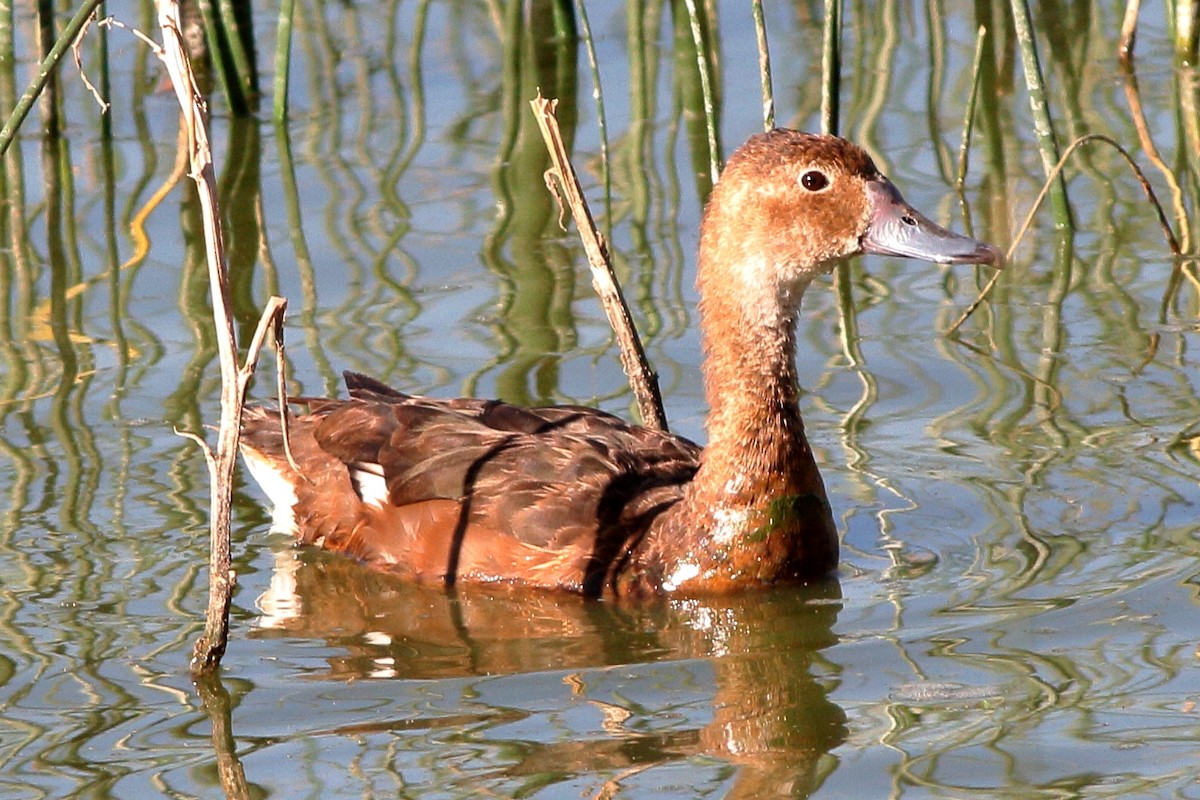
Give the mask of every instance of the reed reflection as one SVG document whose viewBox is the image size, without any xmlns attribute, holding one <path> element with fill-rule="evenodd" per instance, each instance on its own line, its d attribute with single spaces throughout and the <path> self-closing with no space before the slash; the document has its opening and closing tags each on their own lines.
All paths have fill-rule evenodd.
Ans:
<svg viewBox="0 0 1200 800">
<path fill-rule="evenodd" d="M 559 382 L 558 355 L 576 346 L 575 320 L 570 306 L 575 290 L 572 255 L 544 238 L 558 227 L 557 213 L 542 176 L 550 162 L 527 102 L 541 87 L 560 99 L 562 129 L 569 147 L 573 143 L 577 120 L 578 44 L 573 17 L 558 13 L 548 4 L 539 0 L 525 16 L 521 4 L 512 4 L 504 18 L 501 40 L 505 66 L 501 75 L 499 112 L 503 124 L 491 180 L 499 212 L 481 250 L 482 263 L 499 278 L 500 307 L 495 332 L 499 347 L 496 363 L 484 369 L 497 368 L 496 395 L 521 404 L 545 403 L 554 401 Z M 469 378 L 465 391 L 473 393 L 481 373 Z"/>
<path fill-rule="evenodd" d="M 539 593 L 499 586 L 463 587 L 450 591 L 409 582 L 321 553 L 288 550 L 279 554 L 270 589 L 258 600 L 262 612 L 254 636 L 320 639 L 339 652 L 307 676 L 333 680 L 379 679 L 426 680 L 566 671 L 573 698 L 593 704 L 603 712 L 599 729 L 510 748 L 512 760 L 495 768 L 489 779 L 574 780 L 598 775 L 615 783 L 643 771 L 697 757 L 720 759 L 738 767 L 727 797 L 809 796 L 837 764 L 829 753 L 846 740 L 846 715 L 827 695 L 836 683 L 818 653 L 838 641 L 832 630 L 842 603 L 838 581 L 731 597 L 663 601 L 631 605 L 591 601 L 555 593 Z M 705 724 L 637 725 L 638 715 L 653 714 L 663 719 L 663 710 L 608 694 L 593 696 L 590 686 L 600 681 L 608 667 L 654 662 L 669 670 L 711 671 L 711 712 Z M 496 715 L 468 715 L 456 736 L 479 745 L 502 745 L 504 733 L 492 733 L 522 710 L 498 706 Z M 446 720 L 384 719 L 352 727 L 357 734 L 436 726 Z M 476 709 L 486 703 L 473 694 Z"/>
</svg>

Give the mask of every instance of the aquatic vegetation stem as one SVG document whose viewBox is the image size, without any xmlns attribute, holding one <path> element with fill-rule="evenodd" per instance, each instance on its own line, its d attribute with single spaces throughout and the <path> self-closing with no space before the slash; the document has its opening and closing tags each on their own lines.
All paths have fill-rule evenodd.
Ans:
<svg viewBox="0 0 1200 800">
<path fill-rule="evenodd" d="M 83 32 L 92 16 L 104 0 L 85 0 L 81 6 L 60 33 L 49 51 L 38 65 L 33 79 L 24 93 L 18 100 L 0 132 L 0 157 L 6 152 L 19 128 L 72 44 Z"/>
<path fill-rule="evenodd" d="M 253 41 L 249 31 L 243 32 L 243 24 L 249 25 L 249 0 L 218 0 L 221 25 L 241 98 L 246 103 L 247 113 L 254 106 L 257 93 L 257 79 L 252 51 Z M 224 51 L 212 53 L 213 60 L 221 58 Z"/>
<path fill-rule="evenodd" d="M 1018 46 L 1021 56 L 1029 96 L 1035 136 L 1044 171 L 1049 178 L 1059 157 L 1058 147 L 1055 136 L 1036 44 L 1033 33 L 1031 12 L 1027 0 L 1011 0 L 1011 7 Z M 1072 227 L 1072 219 L 1066 191 L 1065 181 L 1060 177 L 1052 185 L 1050 190 L 1051 204 L 1056 227 Z"/>
<path fill-rule="evenodd" d="M 295 0 L 281 0 L 277 25 L 275 58 L 274 73 L 273 119 L 277 124 L 286 121 L 289 107 L 290 61 L 294 16 Z"/>
<path fill-rule="evenodd" d="M 1195 0 L 1173 0 L 1169 5 L 1173 13 L 1175 40 L 1175 48 L 1177 57 L 1186 64 L 1195 65 L 1200 47 L 1200 3 Z"/>
<path fill-rule="evenodd" d="M 985 44 L 988 31 L 985 26 L 979 26 L 972 70 L 972 80 L 971 89 L 964 117 L 963 132 L 959 152 L 957 168 L 956 186 L 961 191 L 964 185 L 968 166 L 968 157 L 979 90 Z"/>
<path fill-rule="evenodd" d="M 764 131 L 771 131 L 775 126 L 775 114 L 769 46 L 766 29 L 762 0 L 753 0 L 752 9 L 755 25 L 763 105 Z"/>
<path fill-rule="evenodd" d="M 197 4 L 201 16 L 206 45 L 210 56 L 209 58 L 216 81 L 224 93 L 231 113 L 236 116 L 246 116 L 249 112 L 249 107 L 242 95 L 238 84 L 229 73 L 229 64 L 221 57 L 220 26 L 221 25 L 219 11 L 211 0 L 200 0 Z"/>
<path fill-rule="evenodd" d="M 1140 168 L 1129 153 L 1118 143 L 1109 137 L 1101 134 L 1089 134 L 1074 140 L 1051 170 L 1005 255 L 1005 262 L 1011 261 L 1017 247 L 1032 223 L 1034 215 L 1058 179 L 1067 160 L 1082 145 L 1092 141 L 1099 141 L 1110 145 L 1121 155 L 1134 173 L 1155 213 L 1169 248 L 1174 256 L 1179 257 L 1182 253 L 1179 242 L 1172 229 L 1166 214 L 1151 185 Z M 971 315 L 988 295 L 1002 273 L 997 271 L 966 310 L 947 330 L 946 335 L 953 334 Z"/>
<path fill-rule="evenodd" d="M 696 0 L 684 0 L 687 9 L 692 36 L 696 50 L 697 66 L 700 80 L 708 142 L 711 179 L 714 185 L 719 177 L 722 167 L 722 163 L 717 132 L 714 93 L 706 52 L 703 32 L 697 7 Z"/>
<path fill-rule="evenodd" d="M 1141 96 L 1131 64 L 1122 66 L 1124 88 L 1132 119 L 1141 147 L 1166 184 L 1171 198 L 1171 202 L 1179 232 L 1180 248 L 1183 252 L 1190 252 L 1192 248 L 1188 214 L 1184 199 L 1184 192 L 1176 173 L 1164 160 L 1155 143 L 1142 105 Z"/>
<path fill-rule="evenodd" d="M 605 222 L 606 233 L 611 233 L 612 215 L 612 197 L 609 148 L 605 108 L 601 78 L 592 34 L 584 0 L 576 0 L 576 6 L 581 27 L 582 37 L 588 59 L 592 77 L 593 95 L 597 108 L 597 119 L 600 141 L 600 170 L 604 194 Z"/>
<path fill-rule="evenodd" d="M 840 124 L 840 45 L 842 21 L 842 0 L 825 0 L 824 9 L 825 11 L 822 60 L 821 132 L 827 134 L 836 135 Z"/>
</svg>

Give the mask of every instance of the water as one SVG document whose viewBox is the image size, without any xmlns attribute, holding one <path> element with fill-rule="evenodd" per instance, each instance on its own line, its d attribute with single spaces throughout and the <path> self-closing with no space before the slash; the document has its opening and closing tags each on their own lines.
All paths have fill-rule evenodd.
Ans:
<svg viewBox="0 0 1200 800">
<path fill-rule="evenodd" d="M 68 79 L 59 150 L 28 131 L 7 163 L 0 448 L 0 786 L 0 797 L 1005 797 L 1200 797 L 1194 762 L 1200 727 L 1197 628 L 1200 514 L 1195 270 L 1177 273 L 1134 179 L 1107 149 L 1089 149 L 1069 180 L 1079 231 L 1065 238 L 1042 212 L 1001 283 L 956 339 L 942 336 L 988 274 L 873 258 L 857 260 L 808 292 L 800 333 L 804 412 L 845 542 L 837 581 L 730 598 L 621 605 L 484 587 L 445 591 L 407 584 L 273 536 L 256 487 L 238 486 L 233 633 L 219 684 L 193 686 L 186 667 L 206 603 L 207 476 L 196 448 L 172 433 L 216 420 L 217 379 L 194 206 L 180 187 L 156 201 L 175 164 L 176 110 L 152 62 L 130 37 L 114 33 L 111 146 L 82 87 Z M 265 121 L 232 123 L 216 104 L 214 137 L 243 337 L 270 291 L 290 298 L 288 357 L 294 392 L 335 393 L 342 367 L 365 371 L 413 392 L 482 394 L 523 402 L 585 401 L 627 415 L 631 402 L 574 233 L 560 233 L 542 182 L 542 148 L 525 103 L 537 87 L 563 98 L 575 160 L 602 215 L 595 116 L 583 51 L 533 44 L 508 10 L 491 5 L 400 4 L 299 9 L 291 121 L 284 134 Z M 628 37 L 624 13 L 592 3 L 613 155 L 613 245 L 677 432 L 703 438 L 691 262 L 707 166 L 690 57 L 672 57 L 670 13 L 648 10 L 649 45 Z M 967 224 L 951 187 L 976 20 L 951 10 L 932 25 L 924 10 L 848 8 L 843 129 L 869 147 L 909 200 L 944 224 Z M 1116 11 L 1072 6 L 1070 18 L 1038 17 L 1059 132 L 1105 131 L 1132 149 L 1165 199 L 1170 189 L 1139 148 L 1123 83 L 1114 72 Z M 965 197 L 976 234 L 1006 246 L 1040 185 L 1020 75 L 980 116 Z M 1172 69 L 1159 9 L 1144 8 L 1137 69 L 1149 131 L 1195 209 L 1194 73 Z M 780 122 L 816 127 L 820 34 L 801 10 L 768 6 Z M 752 27 L 744 3 L 720 3 L 721 138 L 726 152 L 761 124 Z M 256 23 L 264 50 L 275 12 L 264 7 Z M 1058 24 L 1087 32 L 1061 42 Z"/>
</svg>

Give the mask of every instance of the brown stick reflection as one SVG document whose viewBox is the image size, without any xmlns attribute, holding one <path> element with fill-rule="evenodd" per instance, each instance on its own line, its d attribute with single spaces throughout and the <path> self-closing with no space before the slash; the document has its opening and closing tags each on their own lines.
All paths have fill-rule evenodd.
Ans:
<svg viewBox="0 0 1200 800">
<path fill-rule="evenodd" d="M 628 605 L 499 586 L 475 586 L 452 589 L 416 584 L 361 567 L 347 559 L 306 552 L 274 582 L 288 591 L 260 599 L 265 609 L 286 609 L 285 613 L 264 616 L 254 636 L 312 637 L 329 643 L 339 654 L 328 660 L 330 679 L 386 677 L 414 680 L 570 670 L 564 679 L 574 695 L 601 710 L 600 735 L 521 744 L 517 761 L 498 768 L 495 779 L 560 780 L 615 773 L 599 794 L 611 794 L 643 770 L 697 756 L 722 759 L 738 769 L 726 797 L 807 796 L 818 788 L 837 762 L 826 754 L 844 742 L 847 733 L 845 712 L 828 698 L 832 668 L 816 669 L 819 651 L 837 642 L 832 628 L 842 604 L 837 580 L 810 587 L 784 588 L 732 597 L 658 601 Z M 712 674 L 712 716 L 700 726 L 643 724 L 657 712 L 589 693 L 596 670 L 618 665 L 699 660 Z M 353 726 L 356 734 L 437 726 L 446 721 L 387 719 Z M 488 736 L 475 717 L 463 724 L 466 737 Z"/>
<path fill-rule="evenodd" d="M 195 678 L 195 685 L 211 725 L 211 732 L 220 783 L 226 800 L 249 800 L 251 796 L 243 767 L 238 756 L 231 721 L 231 699 L 217 671 L 198 674 Z"/>
</svg>

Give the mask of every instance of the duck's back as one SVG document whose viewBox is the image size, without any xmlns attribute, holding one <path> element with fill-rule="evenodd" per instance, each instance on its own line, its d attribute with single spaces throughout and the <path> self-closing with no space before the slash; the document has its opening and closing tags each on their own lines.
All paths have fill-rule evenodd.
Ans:
<svg viewBox="0 0 1200 800">
<path fill-rule="evenodd" d="M 405 395 L 367 377 L 346 373 L 350 400 L 309 400 L 310 414 L 289 417 L 289 444 L 299 474 L 287 463 L 277 411 L 250 407 L 243 416 L 242 450 L 249 468 L 276 505 L 276 526 L 308 543 L 353 556 L 373 566 L 430 580 L 510 581 L 598 594 L 614 584 L 650 525 L 679 500 L 698 467 L 700 447 L 680 437 L 628 424 L 613 415 L 582 407 L 524 408 L 500 402 L 470 399 L 438 400 Z"/>
</svg>

